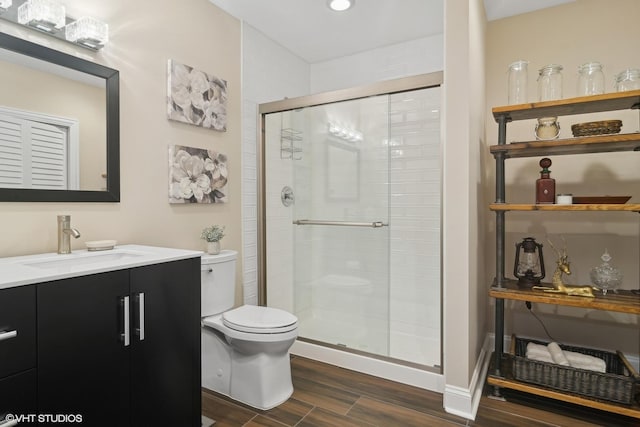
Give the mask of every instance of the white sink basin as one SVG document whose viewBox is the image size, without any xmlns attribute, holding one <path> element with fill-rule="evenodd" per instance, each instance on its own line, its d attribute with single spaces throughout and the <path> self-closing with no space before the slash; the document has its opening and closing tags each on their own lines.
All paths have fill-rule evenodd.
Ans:
<svg viewBox="0 0 640 427">
<path fill-rule="evenodd" d="M 57 269 L 69 267 L 78 267 L 97 264 L 116 262 L 146 255 L 146 253 L 127 250 L 115 249 L 108 252 L 101 253 L 89 252 L 80 252 L 55 256 L 39 260 L 24 261 L 22 265 L 44 269 Z"/>
<path fill-rule="evenodd" d="M 70 254 L 45 253 L 12 257 L 0 257 L 0 290 L 13 287 L 37 283 L 50 282 L 57 280 L 143 266 L 191 258 L 201 257 L 202 251 L 197 251 L 129 244 L 129 245 L 116 246 L 112 249 L 98 251 L 80 250 L 74 251 Z"/>
</svg>

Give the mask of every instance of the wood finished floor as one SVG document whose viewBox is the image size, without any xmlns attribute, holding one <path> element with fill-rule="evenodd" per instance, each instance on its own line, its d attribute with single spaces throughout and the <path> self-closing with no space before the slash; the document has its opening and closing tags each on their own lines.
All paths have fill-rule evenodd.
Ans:
<svg viewBox="0 0 640 427">
<path fill-rule="evenodd" d="M 202 413 L 217 422 L 214 427 L 282 427 L 286 426 L 307 427 L 333 427 L 380 426 L 384 427 L 445 426 L 499 427 L 506 426 L 530 427 L 547 426 L 577 427 L 606 426 L 614 427 L 640 426 L 640 420 L 615 415 L 551 401 L 545 401 L 525 395 L 515 394 L 509 396 L 507 401 L 500 401 L 483 397 L 474 422 L 445 412 L 442 407 L 442 395 L 432 392 L 355 372 L 300 357 L 294 356 L 291 361 L 294 393 L 288 401 L 270 411 L 261 411 L 232 401 L 225 397 L 206 390 L 202 394 Z"/>
</svg>

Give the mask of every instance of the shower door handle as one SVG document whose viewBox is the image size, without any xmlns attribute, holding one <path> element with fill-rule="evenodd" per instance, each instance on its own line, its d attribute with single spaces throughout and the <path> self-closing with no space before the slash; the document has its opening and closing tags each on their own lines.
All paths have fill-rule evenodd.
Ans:
<svg viewBox="0 0 640 427">
<path fill-rule="evenodd" d="M 381 221 L 369 222 L 361 222 L 339 221 L 311 220 L 308 220 L 294 220 L 293 223 L 295 225 L 316 225 L 339 226 L 366 227 L 377 228 L 388 226 L 388 224 Z"/>
</svg>

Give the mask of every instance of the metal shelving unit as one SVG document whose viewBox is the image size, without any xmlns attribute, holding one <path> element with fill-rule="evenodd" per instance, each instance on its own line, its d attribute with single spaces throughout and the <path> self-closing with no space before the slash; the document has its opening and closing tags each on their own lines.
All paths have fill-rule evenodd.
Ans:
<svg viewBox="0 0 640 427">
<path fill-rule="evenodd" d="M 640 204 L 597 204 L 563 205 L 510 204 L 505 201 L 505 160 L 512 158 L 634 151 L 640 151 L 640 133 L 633 133 L 572 138 L 549 141 L 526 141 L 507 144 L 506 136 L 507 124 L 516 120 L 535 119 L 539 117 L 574 115 L 615 110 L 640 109 L 640 90 L 500 107 L 491 110 L 498 125 L 498 144 L 489 148 L 496 161 L 495 201 L 489 208 L 496 213 L 496 277 L 488 295 L 496 299 L 495 310 L 495 348 L 487 382 L 494 386 L 498 395 L 500 388 L 508 388 L 576 404 L 595 408 L 640 419 L 640 403 L 626 406 L 587 398 L 517 381 L 511 375 L 509 355 L 504 353 L 504 301 L 508 299 L 629 313 L 640 314 L 640 296 L 627 292 L 605 296 L 597 295 L 595 299 L 557 294 L 551 295 L 542 291 L 518 289 L 514 281 L 505 278 L 505 213 L 509 211 L 573 212 L 588 211 L 619 211 L 640 212 Z"/>
</svg>

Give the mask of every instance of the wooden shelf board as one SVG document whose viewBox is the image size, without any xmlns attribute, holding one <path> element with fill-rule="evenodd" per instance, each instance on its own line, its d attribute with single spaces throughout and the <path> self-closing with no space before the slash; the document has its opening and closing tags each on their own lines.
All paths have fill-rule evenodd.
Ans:
<svg viewBox="0 0 640 427">
<path fill-rule="evenodd" d="M 494 298 L 525 301 L 548 304 L 568 306 L 634 314 L 640 314 L 640 295 L 636 295 L 627 290 L 619 290 L 618 293 L 608 292 L 607 295 L 601 295 L 599 291 L 594 291 L 596 297 L 594 298 L 551 293 L 540 290 L 524 289 L 518 288 L 516 280 L 507 280 L 502 287 L 492 286 L 489 290 L 489 296 Z M 543 283 L 542 286 L 552 287 L 553 285 L 549 283 Z"/>
<path fill-rule="evenodd" d="M 640 151 L 640 133 L 636 132 L 634 133 L 620 134 L 561 139 L 548 141 L 527 141 L 517 142 L 501 145 L 494 145 L 490 146 L 490 151 L 494 156 L 498 153 L 504 153 L 505 158 L 516 158 L 546 156 L 615 152 Z"/>
<path fill-rule="evenodd" d="M 567 205 L 545 204 L 520 204 L 498 203 L 492 203 L 490 206 L 490 210 L 495 211 L 574 211 L 621 211 L 640 212 L 640 204 L 627 203 L 623 204 L 577 204 Z"/>
<path fill-rule="evenodd" d="M 636 404 L 628 406 L 591 399 L 546 388 L 525 383 L 515 380 L 494 376 L 490 374 L 487 378 L 487 382 L 491 385 L 515 390 L 570 403 L 589 407 L 613 413 L 640 419 L 640 405 Z"/>
<path fill-rule="evenodd" d="M 506 117 L 508 121 L 531 119 L 554 116 L 562 116 L 600 112 L 636 108 L 640 105 L 640 89 L 635 91 L 619 92 L 549 101 L 531 103 L 496 107 L 492 109 L 493 114 L 496 121 L 501 117 Z"/>
</svg>

